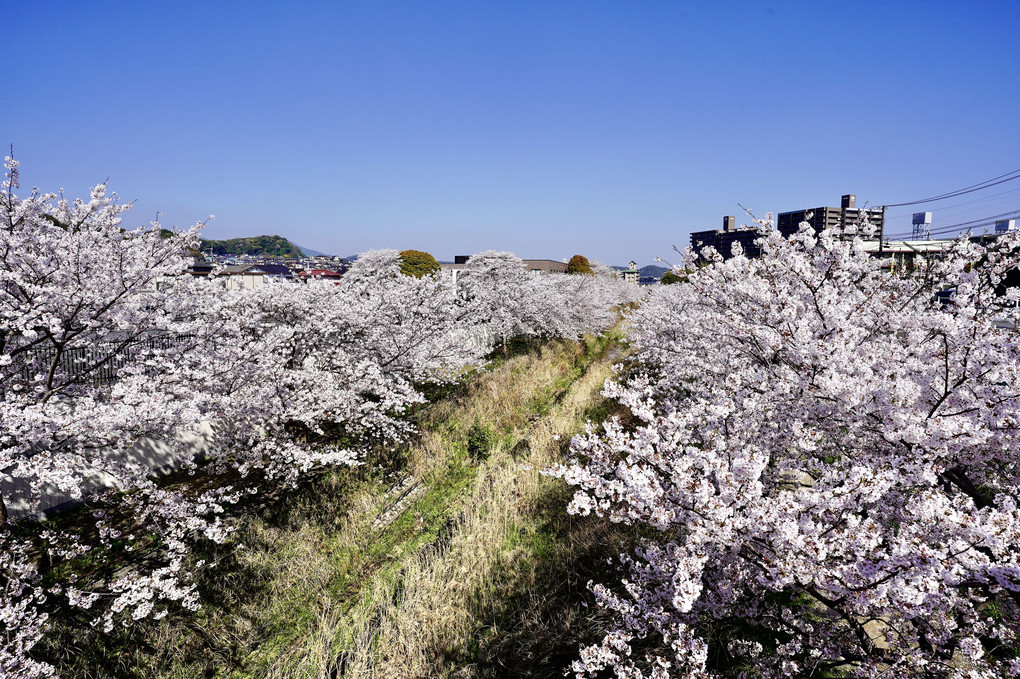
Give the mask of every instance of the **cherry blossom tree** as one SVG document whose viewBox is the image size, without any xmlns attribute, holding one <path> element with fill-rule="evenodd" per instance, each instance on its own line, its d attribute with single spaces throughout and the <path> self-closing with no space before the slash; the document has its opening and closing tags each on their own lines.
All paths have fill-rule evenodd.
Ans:
<svg viewBox="0 0 1020 679">
<path fill-rule="evenodd" d="M 22 201 L 16 197 L 17 164 L 8 158 L 8 173 L 0 199 L 0 396 L 4 410 L 4 429 L 0 442 L 0 469 L 16 477 L 34 476 L 36 484 L 50 483 L 76 494 L 99 448 L 137 437 L 140 420 L 148 430 L 163 433 L 180 417 L 168 398 L 157 404 L 129 398 L 124 387 L 103 401 L 91 397 L 97 381 L 123 357 L 146 349 L 149 344 L 172 329 L 177 297 L 170 288 L 160 289 L 161 280 L 184 269 L 182 253 L 197 240 L 197 228 L 162 238 L 157 225 L 131 231 L 121 229 L 121 216 L 130 206 L 116 203 L 104 184 L 97 186 L 88 201 L 69 201 L 60 195 L 33 193 Z M 7 515 L 0 503 L 0 518 Z"/>
<path fill-rule="evenodd" d="M 219 541 L 226 534 L 217 516 L 231 489 L 189 495 L 159 490 L 146 478 L 150 469 L 125 463 L 121 454 L 143 436 L 159 437 L 171 456 L 190 464 L 193 453 L 175 435 L 197 427 L 206 416 L 190 393 L 164 389 L 166 368 L 191 337 L 195 315 L 189 308 L 200 298 L 194 280 L 181 275 L 202 225 L 168 235 L 155 224 L 132 230 L 122 228 L 122 216 L 131 205 L 119 204 L 103 183 L 94 188 L 88 200 L 68 200 L 61 194 L 46 194 L 34 189 L 26 198 L 18 197 L 18 164 L 8 157 L 0 200 L 0 470 L 6 478 L 3 491 L 16 490 L 29 508 L 37 504 L 43 492 L 53 489 L 71 498 L 84 499 L 98 474 L 126 491 L 125 504 L 134 507 L 145 537 L 126 534 L 100 515 L 88 537 L 49 530 L 39 532 L 31 546 L 5 529 L 0 538 L 0 583 L 3 593 L 0 614 L 5 640 L 0 660 L 5 676 L 36 676 L 45 669 L 25 656 L 45 625 L 44 601 L 50 607 L 59 596 L 72 605 L 91 606 L 101 595 L 58 585 L 42 592 L 35 562 L 41 552 L 51 560 L 74 557 L 91 550 L 111 549 L 115 540 L 161 542 L 162 563 L 150 571 L 134 571 L 110 581 L 101 596 L 108 601 L 102 623 L 110 626 L 115 615 L 137 618 L 163 611 L 156 602 L 174 601 L 194 606 L 194 591 L 181 576 L 185 542 L 195 534 Z M 0 497 L 0 519 L 7 520 L 7 497 Z"/>
<path fill-rule="evenodd" d="M 486 251 L 471 256 L 457 279 L 463 300 L 476 310 L 478 317 L 484 320 L 487 328 L 496 342 L 502 346 L 505 354 L 509 338 L 519 336 L 534 335 L 538 330 L 535 305 L 534 287 L 530 284 L 528 274 L 519 258 L 508 252 Z"/>
<path fill-rule="evenodd" d="M 362 439 L 400 439 L 410 432 L 410 425 L 402 415 L 410 405 L 424 401 L 415 384 L 426 382 L 440 382 L 458 378 L 467 367 L 477 364 L 487 347 L 462 341 L 463 323 L 470 322 L 469 314 L 458 301 L 452 281 L 433 274 L 417 278 L 400 274 L 400 254 L 393 249 L 363 253 L 339 283 L 312 280 L 302 286 L 284 282 L 231 292 L 218 307 L 209 307 L 207 324 L 222 323 L 232 329 L 230 340 L 217 343 L 218 359 L 231 378 L 209 386 L 210 408 L 220 410 L 219 419 L 231 424 L 217 443 L 233 452 L 229 460 L 246 472 L 257 468 L 277 480 L 292 482 L 316 464 L 356 464 L 362 451 L 318 445 L 328 430 L 349 443 Z M 193 359 L 209 364 L 208 351 Z"/>
<path fill-rule="evenodd" d="M 717 676 L 1003 677 L 1020 675 L 1020 513 L 1017 509 L 1020 342 L 1016 332 L 1018 290 L 1003 287 L 1004 277 L 1020 263 L 1020 239 L 1013 233 L 985 243 L 962 238 L 943 254 L 906 273 L 891 273 L 851 234 L 813 231 L 806 225 L 788 241 L 771 231 L 764 239 L 761 258 L 736 257 L 687 272 L 684 284 L 660 287 L 631 320 L 631 335 L 642 369 L 606 386 L 606 392 L 630 410 L 637 424 L 625 426 L 617 419 L 572 440 L 570 463 L 550 471 L 577 487 L 568 511 L 647 528 L 639 548 L 621 556 L 622 582 L 592 585 L 599 603 L 616 613 L 616 625 L 600 644 L 584 649 L 573 669 L 581 677 L 611 669 L 620 677 Z M 954 291 L 949 306 L 938 303 L 939 291 Z"/>
<path fill-rule="evenodd" d="M 645 293 L 641 288 L 618 277 L 612 269 L 597 262 L 590 262 L 591 275 L 583 276 L 552 274 L 548 277 L 548 283 L 557 288 L 558 303 L 561 311 L 567 314 L 567 325 L 560 330 L 561 336 L 578 337 L 584 334 L 596 334 L 615 324 L 623 307 L 636 303 L 643 299 Z"/>
</svg>

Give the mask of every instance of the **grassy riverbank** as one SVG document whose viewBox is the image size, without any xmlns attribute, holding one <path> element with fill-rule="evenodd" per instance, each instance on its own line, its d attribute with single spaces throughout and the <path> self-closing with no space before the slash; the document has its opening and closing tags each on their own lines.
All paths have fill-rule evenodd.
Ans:
<svg viewBox="0 0 1020 679">
<path fill-rule="evenodd" d="M 619 339 L 612 335 L 583 342 L 551 342 L 482 372 L 418 414 L 420 435 L 410 446 L 381 453 L 361 468 L 333 470 L 295 492 L 267 502 L 257 511 L 240 516 L 230 544 L 199 556 L 217 562 L 201 582 L 205 606 L 196 614 L 183 614 L 105 635 L 75 627 L 86 619 L 63 621 L 46 644 L 65 677 L 284 677 L 559 676 L 582 642 L 594 639 L 600 628 L 585 586 L 621 539 L 604 522 L 571 520 L 564 511 L 569 494 L 560 482 L 540 476 L 539 470 L 561 459 L 571 435 L 583 429 L 586 420 L 606 418 L 609 410 L 600 393 Z"/>
</svg>

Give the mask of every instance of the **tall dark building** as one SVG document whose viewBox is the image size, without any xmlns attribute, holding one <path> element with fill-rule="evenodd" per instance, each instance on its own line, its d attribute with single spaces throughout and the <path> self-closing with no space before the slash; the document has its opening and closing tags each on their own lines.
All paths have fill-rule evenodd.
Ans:
<svg viewBox="0 0 1020 679">
<path fill-rule="evenodd" d="M 860 209 L 856 207 L 856 195 L 849 194 L 842 196 L 841 207 L 823 207 L 780 213 L 776 221 L 776 229 L 786 238 L 798 232 L 800 223 L 807 221 L 817 231 L 829 228 L 845 229 L 849 226 L 860 224 L 866 216 L 875 229 L 874 241 L 878 239 L 884 228 L 884 213 L 882 209 Z M 761 248 L 754 242 L 765 235 L 765 230 L 760 227 L 736 227 L 736 217 L 728 216 L 723 218 L 723 228 L 719 230 L 708 230 L 691 233 L 691 246 L 700 257 L 703 248 L 711 246 L 726 259 L 731 258 L 733 243 L 739 242 L 746 257 L 751 258 L 760 256 Z"/>
<path fill-rule="evenodd" d="M 723 220 L 723 228 L 719 230 L 708 230 L 691 233 L 691 246 L 700 256 L 703 248 L 711 246 L 726 260 L 731 257 L 734 243 L 741 243 L 745 257 L 752 258 L 760 256 L 761 248 L 754 242 L 763 235 L 763 230 L 759 227 L 736 227 L 736 216 L 725 216 Z"/>
<path fill-rule="evenodd" d="M 866 215 L 869 221 L 875 228 L 875 238 L 882 232 L 884 225 L 884 212 L 880 209 L 862 209 L 856 208 L 856 195 L 849 194 L 842 196 L 841 207 L 820 207 L 789 212 L 780 213 L 777 217 L 776 227 L 783 236 L 788 237 L 798 231 L 800 223 L 807 221 L 816 232 L 829 228 L 844 229 L 849 226 L 861 223 Z"/>
</svg>

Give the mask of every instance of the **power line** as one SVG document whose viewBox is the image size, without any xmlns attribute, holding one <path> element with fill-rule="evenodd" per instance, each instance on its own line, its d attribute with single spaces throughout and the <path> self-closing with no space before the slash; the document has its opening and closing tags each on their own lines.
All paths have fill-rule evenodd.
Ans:
<svg viewBox="0 0 1020 679">
<path fill-rule="evenodd" d="M 939 215 L 945 215 L 945 210 L 951 210 L 955 208 L 989 201 L 994 198 L 1005 196 L 1012 196 L 996 203 L 1004 203 L 1011 202 L 1014 198 L 1012 197 L 1020 191 L 1020 187 L 1015 187 L 1004 191 L 974 199 L 942 206 L 939 209 Z M 887 222 L 892 218 L 910 215 L 912 213 L 905 211 L 902 214 L 897 211 L 888 211 L 886 218 Z M 988 206 L 997 204 L 995 203 L 989 203 Z"/>
<path fill-rule="evenodd" d="M 913 201 L 894 204 L 888 204 L 883 207 L 899 207 L 915 205 L 947 199 L 981 190 L 1020 178 L 1020 169 L 1018 169 L 968 187 L 923 199 Z"/>
</svg>

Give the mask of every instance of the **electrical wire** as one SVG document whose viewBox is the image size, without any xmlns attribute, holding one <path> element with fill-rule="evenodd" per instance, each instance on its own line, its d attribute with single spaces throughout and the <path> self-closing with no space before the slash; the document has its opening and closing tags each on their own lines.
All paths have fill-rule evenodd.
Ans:
<svg viewBox="0 0 1020 679">
<path fill-rule="evenodd" d="M 947 210 L 979 203 L 984 203 L 985 208 L 1014 201 L 1017 194 L 1020 193 L 1020 187 L 1015 187 L 1006 191 L 999 192 L 974 199 L 941 206 L 938 213 L 942 218 L 947 215 Z M 886 215 L 886 223 L 913 214 L 906 211 L 901 212 L 897 210 L 889 210 Z M 1001 196 L 1010 196 L 1002 200 L 992 202 L 988 202 L 995 198 L 1003 197 Z M 960 212 L 968 212 L 971 210 L 964 210 Z"/>
<path fill-rule="evenodd" d="M 899 207 L 916 205 L 943 200 L 967 194 L 981 190 L 1020 178 L 1020 169 L 1018 169 L 993 178 L 961 189 L 919 200 L 885 205 L 882 207 Z"/>
<path fill-rule="evenodd" d="M 939 214 L 944 215 L 946 210 L 950 210 L 954 208 L 970 205 L 987 201 L 993 198 L 1015 194 L 1020 191 L 1020 187 L 1016 187 L 1005 191 L 991 194 L 974 199 L 942 206 L 939 209 Z M 1006 201 L 999 201 L 1002 202 L 1007 202 L 1011 199 L 1007 199 Z"/>
</svg>

